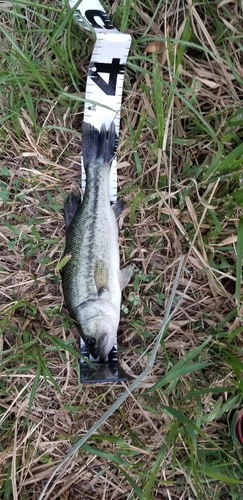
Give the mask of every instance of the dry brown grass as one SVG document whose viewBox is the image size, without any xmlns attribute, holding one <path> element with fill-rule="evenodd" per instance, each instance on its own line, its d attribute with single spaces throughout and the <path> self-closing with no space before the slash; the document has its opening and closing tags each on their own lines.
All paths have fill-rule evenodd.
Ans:
<svg viewBox="0 0 243 500">
<path fill-rule="evenodd" d="M 118 157 L 119 188 L 125 201 L 120 238 L 122 264 L 134 265 L 134 281 L 125 289 L 119 335 L 120 361 L 132 381 L 145 368 L 148 354 L 142 355 L 149 348 L 160 328 L 181 255 L 187 257 L 178 288 L 179 297 L 192 277 L 186 296 L 171 322 L 152 371 L 139 387 L 101 427 L 96 435 L 73 457 L 56 483 L 50 499 L 118 500 L 138 498 L 124 471 L 145 491 L 154 466 L 163 446 L 164 452 L 151 493 L 143 498 L 151 499 L 236 498 L 242 488 L 208 473 L 215 469 L 231 479 L 242 480 L 242 474 L 227 434 L 226 413 L 242 399 L 242 304 L 236 304 L 236 251 L 238 222 L 242 215 L 242 207 L 234 201 L 234 194 L 241 186 L 240 167 L 213 172 L 209 179 L 202 179 L 223 144 L 222 157 L 226 157 L 242 141 L 242 52 L 237 41 L 242 35 L 240 2 L 193 4 L 177 0 L 163 3 L 155 17 L 151 1 L 146 8 L 139 0 L 130 6 L 135 15 L 129 19 L 128 29 L 134 39 L 126 76 Z M 1 203 L 0 311 L 2 332 L 0 385 L 1 399 L 0 499 L 37 499 L 51 474 L 73 445 L 105 412 L 124 390 L 122 386 L 95 385 L 82 387 L 79 382 L 77 331 L 66 315 L 57 267 L 62 256 L 65 235 L 62 207 L 69 191 L 79 189 L 82 109 L 81 104 L 63 96 L 62 91 L 78 94 L 74 81 L 83 93 L 91 43 L 87 36 L 72 23 L 67 39 L 72 41 L 75 67 L 66 73 L 42 26 L 40 36 L 36 36 L 36 18 L 49 13 L 47 4 L 45 10 L 22 6 L 23 21 L 15 22 L 7 12 L 1 14 L 0 25 L 20 42 L 25 42 L 24 51 L 36 46 L 31 56 L 53 94 L 32 80 L 21 82 L 33 101 L 35 124 L 31 113 L 31 99 L 25 100 L 17 82 L 24 68 L 23 60 L 13 60 L 10 72 L 7 53 L 10 43 L 2 31 L 1 38 L 6 56 L 2 66 L 7 83 L 1 82 L 2 119 L 0 167 L 2 192 L 9 194 Z M 208 337 L 211 341 L 191 362 L 213 364 L 169 379 L 161 388 L 152 388 Z M 158 144 L 158 110 L 156 106 L 154 72 L 158 61 L 164 65 L 158 67 L 164 118 L 164 134 L 162 144 Z M 162 54 L 146 52 L 146 47 L 160 38 L 165 40 Z M 117 1 L 111 5 L 114 22 L 118 27 L 123 15 Z M 57 23 L 61 19 L 59 2 L 55 2 L 58 14 L 52 12 L 51 16 Z M 185 29 L 187 17 L 192 37 L 186 38 Z M 45 59 L 48 50 L 50 54 L 50 72 Z M 1 7 L 11 7 L 12 2 L 0 2 Z M 178 44 L 175 40 L 186 39 L 186 45 Z M 52 74 L 61 85 L 55 88 Z"/>
</svg>

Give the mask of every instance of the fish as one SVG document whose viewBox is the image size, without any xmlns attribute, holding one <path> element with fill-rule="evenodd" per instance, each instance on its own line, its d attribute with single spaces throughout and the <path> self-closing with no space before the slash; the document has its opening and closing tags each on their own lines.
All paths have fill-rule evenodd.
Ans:
<svg viewBox="0 0 243 500">
<path fill-rule="evenodd" d="M 120 199 L 111 206 L 109 198 L 109 176 L 116 145 L 116 135 L 115 126 L 112 122 L 107 132 L 104 123 L 100 130 L 83 121 L 82 134 L 82 145 L 83 161 L 86 178 L 86 186 L 83 199 L 71 193 L 67 199 L 64 208 L 66 231 L 66 241 L 64 256 L 71 256 L 62 269 L 62 284 L 65 304 L 71 317 L 75 322 L 78 331 L 86 345 L 87 349 L 94 359 L 99 358 L 100 362 L 104 362 L 116 341 L 118 325 L 120 320 L 121 294 L 122 290 L 130 281 L 132 273 L 131 267 L 120 268 L 118 233 L 118 221 L 123 209 L 123 201 Z"/>
</svg>

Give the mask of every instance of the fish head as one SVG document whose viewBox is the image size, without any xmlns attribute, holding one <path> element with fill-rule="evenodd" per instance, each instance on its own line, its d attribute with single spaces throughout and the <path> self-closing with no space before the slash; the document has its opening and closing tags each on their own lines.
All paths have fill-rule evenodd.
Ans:
<svg viewBox="0 0 243 500">
<path fill-rule="evenodd" d="M 113 322 L 109 317 L 98 318 L 100 319 L 93 318 L 86 322 L 82 327 L 82 336 L 88 350 L 94 359 L 100 357 L 100 361 L 104 361 L 108 355 L 112 348 L 116 340 L 117 329 Z"/>
<path fill-rule="evenodd" d="M 77 314 L 76 318 L 80 328 L 81 335 L 85 343 L 88 350 L 94 359 L 100 358 L 101 362 L 105 360 L 116 341 L 117 331 L 119 320 L 119 315 L 113 307 L 105 301 L 90 301 L 85 305 L 83 304 L 81 308 L 77 308 Z"/>
</svg>

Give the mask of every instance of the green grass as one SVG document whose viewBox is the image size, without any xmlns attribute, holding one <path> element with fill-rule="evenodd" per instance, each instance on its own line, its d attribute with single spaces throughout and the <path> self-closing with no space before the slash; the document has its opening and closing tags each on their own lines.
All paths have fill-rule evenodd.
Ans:
<svg viewBox="0 0 243 500">
<path fill-rule="evenodd" d="M 241 407 L 243 394 L 242 263 L 243 248 L 242 227 L 243 186 L 242 105 L 243 87 L 242 68 L 242 10 L 240 2 L 225 4 L 204 0 L 200 3 L 149 1 L 104 2 L 115 27 L 131 34 L 133 39 L 125 77 L 118 156 L 120 194 L 125 200 L 124 218 L 120 233 L 121 263 L 134 265 L 133 279 L 123 294 L 119 339 L 121 364 L 130 375 L 132 395 L 122 386 L 95 385 L 82 387 L 79 374 L 79 353 L 77 332 L 64 307 L 60 282 L 65 234 L 62 208 L 69 191 L 78 189 L 80 177 L 81 130 L 85 85 L 94 38 L 74 23 L 72 12 L 60 1 L 51 2 L 1 2 L 0 23 L 0 236 L 1 240 L 0 285 L 0 500 L 38 499 L 56 467 L 61 468 L 43 498 L 72 498 L 87 497 L 146 500 L 186 498 L 224 500 L 240 498 L 243 484 L 242 451 L 236 438 L 229 435 L 228 422 L 232 411 Z M 171 307 L 170 299 L 174 282 L 177 288 L 172 308 L 178 306 L 164 331 L 154 362 L 146 368 L 166 311 Z M 185 258 L 183 270 L 177 283 L 176 273 L 182 253 Z M 235 416 L 230 426 L 234 435 Z"/>
</svg>

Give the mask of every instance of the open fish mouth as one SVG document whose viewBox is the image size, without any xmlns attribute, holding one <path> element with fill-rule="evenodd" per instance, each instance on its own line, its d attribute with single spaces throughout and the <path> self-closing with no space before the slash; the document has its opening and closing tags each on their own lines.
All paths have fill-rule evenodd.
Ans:
<svg viewBox="0 0 243 500">
<path fill-rule="evenodd" d="M 97 341 L 95 337 L 91 336 L 86 337 L 85 339 L 85 343 L 88 350 L 94 359 L 97 359 L 99 356 L 101 361 L 105 360 L 109 353 L 108 351 L 106 355 L 106 348 L 105 350 L 107 343 L 107 334 L 105 334 L 101 337 L 100 337 L 98 341 Z"/>
</svg>

